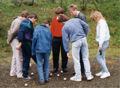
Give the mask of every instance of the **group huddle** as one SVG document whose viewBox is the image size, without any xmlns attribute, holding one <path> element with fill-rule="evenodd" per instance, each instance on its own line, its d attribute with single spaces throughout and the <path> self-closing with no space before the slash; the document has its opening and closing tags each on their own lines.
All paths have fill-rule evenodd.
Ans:
<svg viewBox="0 0 120 88">
<path fill-rule="evenodd" d="M 13 56 L 11 65 L 10 76 L 17 76 L 17 78 L 31 79 L 31 78 L 28 74 L 28 72 L 30 64 L 30 58 L 32 58 L 35 62 L 37 64 L 37 68 L 40 81 L 40 84 L 43 84 L 49 81 L 49 79 L 48 81 L 50 71 L 49 70 L 49 57 L 51 53 L 51 49 L 52 50 L 53 62 L 53 71 L 51 72 L 55 73 L 58 72 L 59 68 L 59 54 L 61 50 L 61 54 L 62 60 L 61 68 L 63 72 L 64 73 L 68 72 L 67 68 L 68 58 L 72 58 L 71 57 L 69 53 L 69 40 L 72 44 L 72 56 L 74 64 L 74 76 L 70 78 L 70 80 L 75 81 L 82 81 L 82 74 L 85 73 L 87 80 L 92 80 L 94 77 L 91 72 L 90 64 L 89 59 L 89 52 L 88 48 L 87 37 L 89 29 L 89 27 L 86 20 L 86 16 L 84 14 L 77 10 L 77 6 L 73 4 L 71 4 L 68 8 L 69 13 L 74 16 L 74 18 L 70 18 L 68 17 L 64 14 L 64 10 L 60 7 L 56 8 L 55 12 L 56 16 L 52 19 L 52 23 L 47 19 L 44 20 L 41 24 L 36 26 L 34 30 L 33 26 L 38 18 L 36 14 L 30 14 L 29 15 L 27 11 L 22 11 L 20 16 L 14 19 L 8 32 L 8 36 L 7 43 L 11 45 L 13 53 Z M 90 18 L 96 23 L 97 23 L 96 32 L 96 40 L 98 43 L 97 59 L 100 64 L 102 70 L 98 73 L 94 75 L 99 76 L 102 80 L 103 79 L 110 76 L 110 73 L 106 65 L 105 53 L 107 48 L 108 48 L 110 36 L 109 29 L 105 19 L 99 11 L 96 11 L 91 14 Z"/>
</svg>

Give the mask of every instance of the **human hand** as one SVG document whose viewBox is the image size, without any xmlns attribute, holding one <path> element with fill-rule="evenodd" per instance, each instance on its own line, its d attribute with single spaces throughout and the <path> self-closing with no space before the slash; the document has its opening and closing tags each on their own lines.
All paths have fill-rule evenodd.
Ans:
<svg viewBox="0 0 120 88">
<path fill-rule="evenodd" d="M 102 50 L 102 47 L 98 47 L 99 50 Z"/>
<path fill-rule="evenodd" d="M 15 49 L 20 50 L 21 47 L 19 45 L 15 47 L 17 48 Z"/>
<path fill-rule="evenodd" d="M 7 40 L 6 39 L 8 45 L 9 44 L 11 43 Z"/>
<path fill-rule="evenodd" d="M 21 49 L 22 43 L 20 43 L 17 47 L 16 45 L 16 49 L 19 50 Z"/>
<path fill-rule="evenodd" d="M 102 55 L 102 47 L 98 47 L 100 55 Z"/>
<path fill-rule="evenodd" d="M 70 54 L 68 53 L 67 52 L 67 57 L 70 58 L 71 58 Z"/>
</svg>

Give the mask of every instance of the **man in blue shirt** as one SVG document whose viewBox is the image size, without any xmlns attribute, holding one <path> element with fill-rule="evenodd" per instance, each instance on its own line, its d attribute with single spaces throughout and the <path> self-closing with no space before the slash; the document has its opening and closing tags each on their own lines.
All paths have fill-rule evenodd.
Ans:
<svg viewBox="0 0 120 88">
<path fill-rule="evenodd" d="M 89 54 L 87 41 L 86 37 L 88 33 L 89 28 L 88 24 L 81 20 L 82 19 L 77 18 L 73 18 L 67 21 L 66 20 L 66 16 L 65 15 L 61 15 L 58 19 L 59 23 L 60 22 L 64 21 L 62 22 L 66 21 L 65 23 L 62 30 L 63 39 L 63 43 L 65 51 L 67 52 L 67 56 L 70 57 L 69 50 L 69 37 L 72 44 L 72 53 L 74 64 L 75 76 L 71 77 L 70 80 L 75 81 L 82 81 L 81 70 L 80 62 L 80 58 L 79 54 L 80 50 L 81 50 L 83 61 L 85 69 L 85 73 L 87 78 L 87 80 L 92 80 L 93 78 L 93 77 L 90 70 L 90 63 L 88 58 Z"/>
<path fill-rule="evenodd" d="M 44 20 L 42 24 L 37 26 L 36 27 L 33 35 L 32 46 L 32 54 L 35 55 L 36 55 L 37 63 L 37 67 L 38 73 L 40 80 L 40 84 L 45 84 L 43 83 L 48 82 L 49 74 L 49 58 L 51 50 L 52 44 L 52 34 L 49 28 L 50 24 L 50 21 L 48 20 Z M 43 71 L 44 68 L 45 74 Z"/>
</svg>

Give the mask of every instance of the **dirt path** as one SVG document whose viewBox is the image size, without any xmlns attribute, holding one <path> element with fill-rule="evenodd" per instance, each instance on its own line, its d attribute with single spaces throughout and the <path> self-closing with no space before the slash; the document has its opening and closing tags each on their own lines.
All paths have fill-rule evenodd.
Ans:
<svg viewBox="0 0 120 88">
<path fill-rule="evenodd" d="M 60 74 L 60 71 L 58 72 L 60 75 L 60 77 L 57 77 L 57 74 L 55 74 L 51 77 L 49 79 L 51 80 L 49 80 L 50 82 L 44 85 L 40 85 L 39 82 L 39 80 L 37 72 L 36 66 L 33 62 L 31 69 L 30 67 L 30 73 L 33 72 L 35 73 L 33 77 L 32 75 L 32 80 L 28 81 L 26 81 L 22 79 L 18 79 L 15 77 L 11 77 L 9 76 L 10 64 L 10 59 L 9 61 L 6 59 L 2 58 L 2 60 L 0 57 L 0 61 L 1 60 L 5 61 L 1 64 L 0 65 L 0 88 L 120 88 L 120 60 L 118 59 L 113 59 L 107 58 L 107 65 L 111 73 L 111 77 L 104 79 L 100 79 L 99 77 L 95 77 L 92 81 L 87 81 L 85 76 L 83 76 L 83 78 L 81 82 L 74 82 L 69 80 L 69 79 L 72 75 L 73 71 L 73 63 L 72 59 L 69 59 L 68 68 L 68 72 L 64 74 Z M 99 64 L 97 63 L 96 59 L 92 59 L 92 58 L 90 59 L 92 71 L 93 76 L 96 72 L 99 72 L 100 70 Z M 52 68 L 52 61 L 50 61 L 50 68 Z M 29 85 L 26 87 L 24 87 L 24 83 L 26 83 Z M 63 79 L 65 76 L 67 79 L 65 82 Z"/>
</svg>

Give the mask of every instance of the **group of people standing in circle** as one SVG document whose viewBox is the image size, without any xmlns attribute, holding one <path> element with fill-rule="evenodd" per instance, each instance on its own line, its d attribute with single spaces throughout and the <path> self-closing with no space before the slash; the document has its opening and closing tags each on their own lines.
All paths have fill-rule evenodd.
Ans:
<svg viewBox="0 0 120 88">
<path fill-rule="evenodd" d="M 53 71 L 51 72 L 55 73 L 59 71 L 59 55 L 61 50 L 61 58 L 62 62 L 61 64 L 61 68 L 63 72 L 64 73 L 68 72 L 67 68 L 68 58 L 71 58 L 71 55 L 69 53 L 69 40 L 72 44 L 72 54 L 74 65 L 74 76 L 70 78 L 70 80 L 75 81 L 82 81 L 82 74 L 84 74 L 85 73 L 87 80 L 92 80 L 94 77 L 91 72 L 91 69 L 89 59 L 89 52 L 88 48 L 87 39 L 86 38 L 88 34 L 89 28 L 88 24 L 86 20 L 86 16 L 78 10 L 77 6 L 73 4 L 71 4 L 68 8 L 69 13 L 74 16 L 74 18 L 70 18 L 68 17 L 64 14 L 64 10 L 60 7 L 56 8 L 55 12 L 56 16 L 52 19 L 52 22 L 46 19 L 39 25 L 37 25 L 34 30 L 33 26 L 38 18 L 36 14 L 30 14 L 29 15 L 27 11 L 22 11 L 21 16 L 15 18 L 11 25 L 11 27 L 9 31 L 8 32 L 8 36 L 7 43 L 11 45 L 13 53 L 13 56 L 11 65 L 10 76 L 17 76 L 17 78 L 21 78 L 30 79 L 32 78 L 28 75 L 29 66 L 30 62 L 30 58 L 34 58 L 33 59 L 37 65 L 37 68 L 40 81 L 40 85 L 48 82 L 49 74 L 50 70 L 49 63 L 49 57 L 52 49 L 53 63 Z M 94 75 L 99 76 L 100 76 L 101 79 L 106 78 L 110 76 L 110 73 L 107 68 L 106 64 L 105 53 L 107 48 L 109 44 L 110 35 L 109 33 L 109 29 L 105 19 L 99 11 L 96 11 L 91 14 L 90 18 L 96 23 L 97 23 L 96 32 L 96 41 L 98 42 L 98 46 L 97 59 L 100 64 L 102 70 L 98 73 Z M 50 28 L 50 24 L 51 22 L 51 26 Z"/>
</svg>

